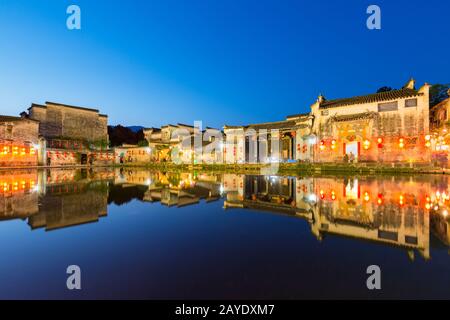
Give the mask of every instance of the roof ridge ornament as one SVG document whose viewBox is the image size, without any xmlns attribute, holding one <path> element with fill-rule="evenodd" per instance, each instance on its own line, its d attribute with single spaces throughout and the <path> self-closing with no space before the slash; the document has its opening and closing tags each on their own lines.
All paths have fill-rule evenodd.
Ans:
<svg viewBox="0 0 450 320">
<path fill-rule="evenodd" d="M 322 94 L 323 93 L 320 93 L 317 100 L 320 104 L 321 103 L 327 100 L 326 99 Z"/>
<path fill-rule="evenodd" d="M 415 89 L 415 84 L 416 82 L 414 78 L 412 76 L 408 82 L 407 82 L 403 88 L 406 89 L 416 90 Z"/>
</svg>

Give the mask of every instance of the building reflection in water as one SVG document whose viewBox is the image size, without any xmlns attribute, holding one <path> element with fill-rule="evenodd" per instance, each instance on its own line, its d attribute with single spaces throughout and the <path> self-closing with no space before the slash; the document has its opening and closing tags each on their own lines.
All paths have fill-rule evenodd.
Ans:
<svg viewBox="0 0 450 320">
<path fill-rule="evenodd" d="M 108 204 L 122 205 L 135 199 L 145 202 L 159 202 L 163 205 L 180 207 L 219 200 L 224 196 L 224 205 L 226 209 L 236 208 L 256 210 L 299 217 L 308 221 L 314 234 L 320 242 L 328 235 L 348 237 L 404 248 L 413 260 L 416 251 L 426 259 L 430 259 L 430 234 L 434 235 L 443 245 L 450 246 L 449 215 L 450 192 L 448 176 L 406 177 L 358 177 L 287 177 L 229 174 L 220 175 L 188 173 L 151 172 L 142 170 L 106 169 L 96 171 L 63 169 L 59 170 L 0 172 L 0 220 L 26 219 L 31 229 L 44 228 L 48 231 L 97 221 L 107 215 Z"/>
<path fill-rule="evenodd" d="M 42 171 L 26 171 L 0 172 L 0 182 L 3 187 L 0 193 L 0 219 L 6 220 L 13 219 L 27 219 L 29 225 L 32 229 L 44 228 L 48 231 L 61 228 L 98 221 L 100 217 L 106 216 L 107 210 L 108 178 L 113 179 L 115 174 L 109 170 L 92 172 L 85 170 L 57 170 L 53 169 Z"/>
<path fill-rule="evenodd" d="M 115 185 L 120 185 L 124 188 L 136 186 L 145 186 L 145 193 L 141 200 L 148 202 L 159 202 L 164 205 L 170 206 L 176 206 L 180 207 L 199 203 L 201 199 L 210 202 L 220 199 L 221 195 L 221 177 L 217 175 L 186 173 L 178 173 L 168 172 L 166 173 L 117 169 L 116 174 Z"/>
<path fill-rule="evenodd" d="M 430 259 L 430 231 L 448 247 L 450 236 L 449 229 L 448 206 L 450 198 L 448 187 L 448 176 L 438 176 L 414 179 L 401 177 L 391 178 L 304 178 L 233 175 L 225 175 L 224 184 L 226 193 L 225 208 L 246 208 L 286 214 L 303 218 L 310 222 L 312 232 L 321 242 L 327 234 L 349 237 L 399 247 L 406 249 L 410 258 L 414 259 L 414 252 L 418 252 L 426 259 Z"/>
</svg>

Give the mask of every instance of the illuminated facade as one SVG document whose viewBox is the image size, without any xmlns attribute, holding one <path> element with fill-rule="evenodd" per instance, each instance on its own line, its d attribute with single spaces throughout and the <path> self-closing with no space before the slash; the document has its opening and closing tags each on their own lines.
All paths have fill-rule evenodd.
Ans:
<svg viewBox="0 0 450 320">
<path fill-rule="evenodd" d="M 25 118 L 5 116 L 0 116 L 0 167 L 29 166 L 37 166 L 39 161 L 39 157 L 42 152 L 39 139 L 39 122 Z"/>
<path fill-rule="evenodd" d="M 393 163 L 398 162 L 421 163 L 429 163 L 431 156 L 429 141 L 429 85 L 426 84 L 416 91 L 414 80 L 410 80 L 402 89 L 355 97 L 332 100 L 327 100 L 322 96 L 311 106 L 312 112 L 315 116 L 314 131 L 318 137 L 318 143 L 315 160 L 319 162 L 382 162 Z"/>
<path fill-rule="evenodd" d="M 431 146 L 429 110 L 429 87 L 428 83 L 416 90 L 413 78 L 401 89 L 342 99 L 328 100 L 321 95 L 311 107 L 311 113 L 288 117 L 285 121 L 244 126 L 225 126 L 224 130 L 227 136 L 226 157 L 229 163 L 248 163 L 287 162 L 295 161 L 304 162 L 333 163 L 345 162 L 386 163 L 429 163 L 431 159 Z M 271 138 L 278 139 L 278 144 L 274 148 Z"/>
<path fill-rule="evenodd" d="M 49 102 L 44 105 L 32 104 L 28 111 L 27 117 L 31 119 L 39 122 L 39 134 L 46 139 L 46 149 L 41 164 L 48 166 L 93 165 L 103 165 L 112 164 L 114 159 L 114 155 L 108 148 L 108 140 L 107 125 L 108 119 L 107 115 L 100 114 L 99 110 Z"/>
<path fill-rule="evenodd" d="M 450 98 L 445 99 L 445 100 L 434 106 L 430 110 L 430 115 L 431 137 L 430 144 L 431 142 L 433 162 L 437 165 L 444 167 L 448 167 L 448 155 L 450 151 L 450 114 L 449 116 L 450 108 Z M 450 96 L 450 89 L 447 94 Z"/>
<path fill-rule="evenodd" d="M 287 117 L 284 121 L 247 125 L 245 126 L 234 126 L 224 125 L 224 131 L 226 138 L 226 142 L 224 148 L 225 163 L 264 163 L 277 162 L 312 161 L 313 157 L 313 150 L 311 141 L 315 139 L 312 134 L 313 117 L 309 114 L 300 114 Z"/>
<path fill-rule="evenodd" d="M 114 148 L 114 158 L 116 164 L 135 163 L 148 163 L 152 161 L 152 155 L 150 147 L 142 147 L 127 145 L 122 145 L 124 146 Z"/>
<path fill-rule="evenodd" d="M 158 128 L 143 129 L 145 137 L 148 142 L 151 162 L 172 162 L 178 164 L 195 164 L 203 162 L 206 163 L 221 163 L 223 157 L 222 150 L 223 146 L 222 141 L 215 141 L 216 138 L 223 136 L 219 129 L 207 128 L 203 131 L 199 128 L 185 124 L 169 125 Z"/>
<path fill-rule="evenodd" d="M 160 128 L 156 128 L 144 129 L 144 133 L 145 137 L 148 142 L 151 149 L 151 157 L 154 162 L 163 162 L 176 161 L 172 159 L 174 154 L 178 156 L 180 161 L 190 163 L 193 159 L 194 154 L 193 149 L 193 140 L 195 136 L 199 134 L 199 129 L 192 126 L 182 124 L 174 125 L 169 124 Z M 182 144 L 183 139 L 187 139 L 186 144 Z"/>
</svg>

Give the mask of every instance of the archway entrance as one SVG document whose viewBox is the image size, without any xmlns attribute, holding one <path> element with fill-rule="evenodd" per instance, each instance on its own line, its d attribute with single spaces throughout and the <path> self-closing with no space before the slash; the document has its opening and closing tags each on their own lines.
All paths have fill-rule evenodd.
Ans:
<svg viewBox="0 0 450 320">
<path fill-rule="evenodd" d="M 87 164 L 87 160 L 88 160 L 87 154 L 81 154 L 81 165 L 85 165 Z"/>
<path fill-rule="evenodd" d="M 349 158 L 349 160 L 352 160 L 352 157 L 355 162 L 358 161 L 359 155 L 359 142 L 355 141 L 351 141 L 353 142 L 347 142 L 345 145 L 345 153 Z"/>
</svg>

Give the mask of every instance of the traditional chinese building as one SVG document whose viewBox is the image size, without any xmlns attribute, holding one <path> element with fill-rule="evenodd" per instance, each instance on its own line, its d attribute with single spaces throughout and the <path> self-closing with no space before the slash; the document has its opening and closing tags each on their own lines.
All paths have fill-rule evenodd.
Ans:
<svg viewBox="0 0 450 320">
<path fill-rule="evenodd" d="M 283 121 L 242 126 L 225 126 L 224 131 L 228 137 L 225 147 L 225 158 L 228 163 L 257 163 L 302 161 L 306 162 L 333 163 L 340 162 L 429 163 L 431 159 L 430 125 L 429 112 L 429 85 L 426 84 L 416 91 L 415 82 L 412 78 L 405 86 L 400 89 L 354 97 L 330 100 L 321 95 L 311 107 L 311 113 L 289 116 Z"/>
<path fill-rule="evenodd" d="M 115 164 L 138 163 L 148 163 L 152 161 L 151 147 L 144 147 L 132 145 L 122 145 L 124 146 L 116 147 L 114 149 Z"/>
<path fill-rule="evenodd" d="M 433 162 L 440 165 L 444 167 L 448 167 L 448 156 L 450 149 L 450 114 L 449 116 L 450 108 L 450 98 L 448 98 L 438 104 L 434 106 L 430 109 L 430 119 L 431 143 Z M 448 93 L 449 96 L 450 97 L 450 89 Z"/>
<path fill-rule="evenodd" d="M 4 116 L 0 116 L 0 167 L 5 167 L 38 166 L 38 158 L 41 154 L 41 150 L 39 142 L 39 122 L 34 120 L 20 117 Z"/>
<path fill-rule="evenodd" d="M 207 128 L 203 131 L 196 127 L 180 123 L 176 125 L 167 125 L 160 128 L 154 128 L 144 129 L 144 135 L 149 144 L 150 156 L 150 161 L 155 162 L 167 162 L 182 163 L 186 164 L 191 163 L 195 164 L 203 162 L 211 163 L 222 162 L 222 141 L 216 141 L 216 144 L 212 145 L 217 137 L 222 138 L 223 134 L 219 129 Z"/>
<path fill-rule="evenodd" d="M 108 116 L 99 113 L 100 110 L 49 102 L 44 105 L 33 104 L 28 110 L 27 117 L 32 120 L 39 121 L 39 134 L 46 139 L 46 151 L 42 164 L 49 166 L 80 165 L 85 165 L 89 164 L 96 165 L 109 164 L 113 162 L 113 154 L 108 149 L 108 139 L 107 126 Z"/>
<path fill-rule="evenodd" d="M 226 138 L 226 142 L 224 148 L 224 156 L 226 163 L 263 163 L 278 162 L 301 161 L 311 161 L 313 156 L 313 149 L 311 144 L 313 123 L 313 117 L 309 114 L 300 114 L 287 117 L 284 121 L 248 125 L 242 126 L 234 126 L 224 125 L 224 131 Z"/>
<path fill-rule="evenodd" d="M 447 98 L 441 102 L 434 106 L 430 108 L 430 126 L 432 131 L 443 129 L 449 129 L 450 123 L 450 115 L 449 111 L 450 107 L 450 98 Z M 450 90 L 448 90 L 448 96 L 450 97 Z"/>
<path fill-rule="evenodd" d="M 181 124 L 177 125 L 173 125 L 169 124 L 161 127 L 162 128 L 154 128 L 144 129 L 144 133 L 145 137 L 148 142 L 151 149 L 151 157 L 153 161 L 158 162 L 167 162 L 172 160 L 172 149 L 177 147 L 180 143 L 183 137 L 174 133 L 178 132 L 182 132 L 177 130 L 185 130 L 188 136 L 193 136 L 195 132 L 194 126 L 183 125 Z M 192 156 L 191 148 L 189 147 L 182 151 L 180 149 L 181 156 L 184 158 L 191 158 Z"/>
<path fill-rule="evenodd" d="M 431 155 L 428 141 L 429 129 L 429 85 L 426 84 L 416 91 L 414 80 L 410 80 L 402 89 L 348 98 L 329 100 L 321 95 L 311 107 L 311 111 L 314 116 L 314 133 L 319 137 L 319 143 L 316 149 L 315 162 L 340 162 L 350 160 L 356 162 L 421 162 L 426 163 L 430 161 Z"/>
</svg>

